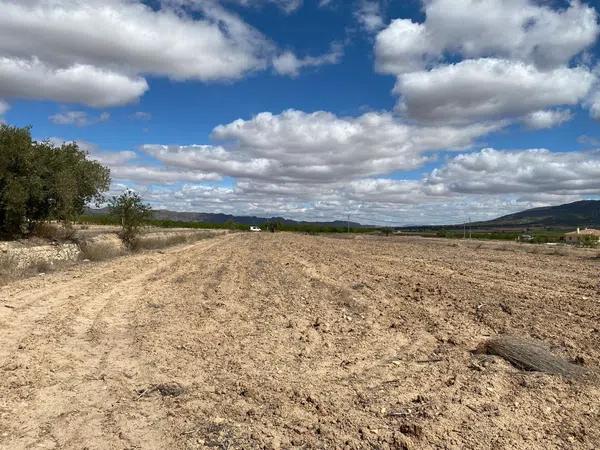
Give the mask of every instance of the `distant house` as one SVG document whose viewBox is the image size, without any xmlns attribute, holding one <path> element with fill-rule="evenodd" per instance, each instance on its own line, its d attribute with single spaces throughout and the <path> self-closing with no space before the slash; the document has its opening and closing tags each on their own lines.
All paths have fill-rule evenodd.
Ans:
<svg viewBox="0 0 600 450">
<path fill-rule="evenodd" d="M 594 241 L 594 240 L 600 243 L 600 230 L 587 228 L 583 229 L 583 231 L 578 227 L 576 231 L 570 232 L 565 234 L 565 240 L 567 243 L 571 243 L 575 244 L 585 240 L 585 241 L 589 240 Z"/>
</svg>

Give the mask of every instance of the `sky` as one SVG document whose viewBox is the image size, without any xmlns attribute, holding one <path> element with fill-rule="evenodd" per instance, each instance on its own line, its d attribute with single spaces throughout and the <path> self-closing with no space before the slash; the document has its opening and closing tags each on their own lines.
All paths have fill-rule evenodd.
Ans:
<svg viewBox="0 0 600 450">
<path fill-rule="evenodd" d="M 74 141 L 112 170 L 111 195 L 132 188 L 155 208 L 311 220 L 347 219 L 377 225 L 444 224 L 487 219 L 529 208 L 600 197 L 600 1 L 511 0 L 0 0 L 0 121 L 15 126 L 31 126 L 33 138 L 59 143 Z"/>
</svg>

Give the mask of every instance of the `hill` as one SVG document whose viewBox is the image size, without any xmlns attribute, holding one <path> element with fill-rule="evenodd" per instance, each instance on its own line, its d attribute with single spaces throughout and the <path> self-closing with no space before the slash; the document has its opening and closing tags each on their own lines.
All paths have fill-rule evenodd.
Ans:
<svg viewBox="0 0 600 450">
<path fill-rule="evenodd" d="M 594 200 L 586 200 L 555 206 L 535 208 L 507 215 L 492 220 L 471 223 L 471 226 L 475 228 L 529 228 L 544 227 L 553 228 L 594 227 L 600 226 L 600 201 Z"/>
</svg>

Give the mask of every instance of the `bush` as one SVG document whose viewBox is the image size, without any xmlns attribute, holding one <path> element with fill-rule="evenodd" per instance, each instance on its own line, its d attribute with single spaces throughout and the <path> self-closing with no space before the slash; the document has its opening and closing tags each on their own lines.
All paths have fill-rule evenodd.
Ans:
<svg viewBox="0 0 600 450">
<path fill-rule="evenodd" d="M 590 248 L 594 248 L 598 247 L 598 237 L 589 235 L 590 236 L 586 236 L 579 240 L 579 244 L 581 247 Z"/>
<path fill-rule="evenodd" d="M 139 195 L 132 191 L 126 191 L 119 196 L 114 196 L 109 203 L 110 214 L 119 220 L 121 227 L 120 237 L 128 248 L 135 249 L 137 238 L 144 223 L 151 215 L 151 210 L 150 206 L 144 203 Z"/>
</svg>

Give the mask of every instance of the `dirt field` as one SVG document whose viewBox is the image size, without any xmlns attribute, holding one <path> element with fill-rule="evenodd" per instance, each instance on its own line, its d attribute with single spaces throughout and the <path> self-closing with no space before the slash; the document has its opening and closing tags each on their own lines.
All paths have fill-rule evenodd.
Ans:
<svg viewBox="0 0 600 450">
<path fill-rule="evenodd" d="M 470 354 L 489 335 L 508 333 L 542 339 L 567 358 L 580 358 L 585 366 L 600 367 L 600 260 L 575 256 L 531 254 L 469 247 L 457 242 L 411 238 L 319 237 L 288 234 L 229 234 L 182 247 L 130 256 L 12 283 L 0 289 L 0 448 L 135 449 L 222 449 L 283 448 L 596 449 L 600 444 L 600 389 L 597 383 L 566 380 L 556 376 L 518 370 L 501 359 Z"/>
</svg>

